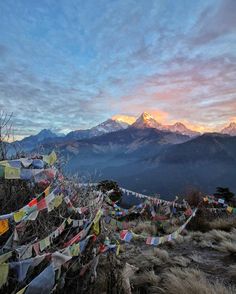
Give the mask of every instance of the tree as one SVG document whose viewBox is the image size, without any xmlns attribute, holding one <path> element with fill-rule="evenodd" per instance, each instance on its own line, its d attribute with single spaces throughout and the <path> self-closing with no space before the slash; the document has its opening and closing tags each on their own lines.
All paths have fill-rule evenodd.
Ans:
<svg viewBox="0 0 236 294">
<path fill-rule="evenodd" d="M 214 196 L 218 198 L 222 198 L 226 200 L 228 202 L 232 200 L 235 195 L 233 195 L 235 194 L 228 189 L 230 188 L 224 187 L 217 187 L 216 189 L 216 193 L 214 193 Z"/>
<path fill-rule="evenodd" d="M 9 114 L 3 111 L 0 111 L 0 161 L 2 160 L 6 160 L 7 158 L 7 150 L 8 144 L 11 138 L 12 134 L 12 125 L 11 121 L 13 114 L 14 113 Z"/>
<path fill-rule="evenodd" d="M 105 181 L 101 181 L 98 185 L 98 189 L 104 193 L 109 191 L 112 190 L 114 191 L 109 195 L 109 196 L 112 201 L 116 201 L 120 200 L 122 196 L 122 192 L 119 188 L 118 184 L 116 182 L 112 181 L 104 180 Z"/>
</svg>

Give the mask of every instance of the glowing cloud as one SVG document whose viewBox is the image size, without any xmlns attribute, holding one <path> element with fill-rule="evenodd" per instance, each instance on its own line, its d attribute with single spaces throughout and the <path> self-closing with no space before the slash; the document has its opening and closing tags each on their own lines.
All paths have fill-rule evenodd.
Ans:
<svg viewBox="0 0 236 294">
<path fill-rule="evenodd" d="M 134 123 L 136 119 L 136 117 L 127 115 L 117 114 L 119 115 L 115 115 L 111 118 L 117 121 L 124 122 L 130 125 Z"/>
</svg>

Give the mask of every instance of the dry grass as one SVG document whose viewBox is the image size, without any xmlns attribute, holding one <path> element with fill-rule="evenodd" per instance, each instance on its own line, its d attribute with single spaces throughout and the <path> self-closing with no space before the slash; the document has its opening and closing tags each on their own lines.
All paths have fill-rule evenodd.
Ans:
<svg viewBox="0 0 236 294">
<path fill-rule="evenodd" d="M 216 229 L 225 231 L 229 231 L 233 228 L 236 228 L 236 218 L 234 217 L 230 218 L 219 218 L 210 222 L 209 225 L 210 229 Z"/>
<path fill-rule="evenodd" d="M 230 265 L 228 268 L 228 269 L 227 273 L 230 278 L 236 281 L 236 265 Z"/>
<path fill-rule="evenodd" d="M 236 241 L 236 229 L 232 229 L 231 232 L 227 232 L 222 230 L 217 230 L 215 229 L 205 233 L 197 232 L 191 232 L 186 236 L 184 237 L 184 241 L 187 242 L 193 242 L 193 244 L 197 244 L 202 248 L 213 248 L 223 252 L 230 252 L 233 253 L 234 244 Z M 227 250 L 228 247 L 228 251 Z"/>
<path fill-rule="evenodd" d="M 152 253 L 154 257 L 157 257 L 164 262 L 168 262 L 169 260 L 169 255 L 167 251 L 159 248 L 154 248 Z"/>
<path fill-rule="evenodd" d="M 202 258 L 201 255 L 197 254 L 194 254 L 189 257 L 192 261 L 193 261 L 200 264 L 204 264 L 205 263 L 205 259 Z"/>
<path fill-rule="evenodd" d="M 178 244 L 182 244 L 185 240 L 183 236 L 179 235 L 177 238 L 177 239 L 174 240 L 174 243 Z"/>
<path fill-rule="evenodd" d="M 171 261 L 173 265 L 177 265 L 181 267 L 187 267 L 190 263 L 190 259 L 187 258 L 182 256 L 177 256 L 173 257 L 172 261 Z"/>
<path fill-rule="evenodd" d="M 215 230 L 215 229 L 211 231 L 204 234 L 203 233 L 202 239 L 213 242 L 220 242 L 228 240 L 232 240 L 232 234 L 224 231 L 222 230 Z"/>
<path fill-rule="evenodd" d="M 134 275 L 131 279 L 131 284 L 136 287 L 141 288 L 139 287 L 152 286 L 156 286 L 158 285 L 160 281 L 160 277 L 155 274 L 154 271 L 144 271 L 144 272 Z"/>
<path fill-rule="evenodd" d="M 133 227 L 133 232 L 137 234 L 145 234 L 153 236 L 155 236 L 157 232 L 156 233 L 156 229 L 155 225 L 153 225 L 149 223 L 144 222 L 140 222 L 134 229 Z"/>
<path fill-rule="evenodd" d="M 215 249 L 221 252 L 227 253 L 230 254 L 236 255 L 236 243 L 235 243 L 231 241 L 225 241 L 221 242 L 219 245 L 212 247 Z"/>
<path fill-rule="evenodd" d="M 164 293 L 173 294 L 231 294 L 236 293 L 236 288 L 228 288 L 224 285 L 216 281 L 214 284 L 209 282 L 203 272 L 193 269 L 188 269 L 172 268 L 164 274 L 164 284 L 162 288 Z"/>
<path fill-rule="evenodd" d="M 126 262 L 121 275 L 122 279 L 122 286 L 124 290 L 124 293 L 130 294 L 132 293 L 131 290 L 130 280 L 134 275 L 137 270 L 138 272 L 138 267 L 135 267 L 135 266 L 128 263 L 127 264 Z"/>
</svg>

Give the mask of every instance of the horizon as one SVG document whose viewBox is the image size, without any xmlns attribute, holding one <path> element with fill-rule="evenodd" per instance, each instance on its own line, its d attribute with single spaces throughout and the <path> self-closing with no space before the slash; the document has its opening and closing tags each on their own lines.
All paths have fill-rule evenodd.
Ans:
<svg viewBox="0 0 236 294">
<path fill-rule="evenodd" d="M 142 114 L 135 116 L 119 115 L 115 115 L 112 117 L 108 118 L 104 121 L 99 123 L 91 127 L 95 127 L 104 122 L 105 122 L 110 119 L 113 120 L 120 122 L 124 122 L 127 123 L 127 126 L 131 126 L 137 119 L 145 113 L 146 113 L 156 120 L 159 123 L 158 118 L 157 118 L 149 113 L 145 112 L 140 113 Z M 190 125 L 186 122 L 184 123 L 181 121 L 176 121 L 169 124 L 161 123 L 163 125 L 173 125 L 177 123 L 181 123 L 190 130 L 199 132 L 202 135 L 206 133 L 220 133 L 222 129 L 223 128 L 228 126 L 232 123 L 236 123 L 235 121 L 231 121 L 226 124 L 221 128 L 216 129 L 216 128 L 210 130 L 210 129 L 203 131 L 200 130 L 192 125 Z M 42 131 L 44 130 L 48 130 L 58 135 L 66 135 L 73 131 L 77 131 L 78 130 L 74 130 L 66 132 L 58 132 L 52 128 L 48 127 L 50 128 L 44 128 L 35 133 L 30 134 L 32 135 L 26 136 L 14 136 L 14 139 L 10 142 L 19 141 L 30 136 L 34 136 L 38 134 Z M 80 130 L 87 130 L 85 129 L 77 129 Z"/>
<path fill-rule="evenodd" d="M 0 109 L 14 114 L 13 121 L 16 137 L 21 138 L 38 133 L 42 129 L 48 128 L 64 133 L 79 129 L 88 129 L 112 117 L 122 115 L 132 119 L 145 110 L 164 125 L 180 121 L 190 128 L 201 132 L 216 131 L 236 120 L 235 78 L 236 64 L 236 22 L 234 14 L 236 1 L 231 0 L 183 1 L 183 5 L 170 1 L 138 1 L 102 1 L 94 5 L 94 1 L 42 1 L 38 2 L 24 1 L 16 4 L 13 0 L 0 2 Z"/>
</svg>

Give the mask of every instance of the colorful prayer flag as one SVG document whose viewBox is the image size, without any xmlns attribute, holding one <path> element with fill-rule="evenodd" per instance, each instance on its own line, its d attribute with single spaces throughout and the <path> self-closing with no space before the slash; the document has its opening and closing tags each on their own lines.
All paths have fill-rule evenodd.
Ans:
<svg viewBox="0 0 236 294">
<path fill-rule="evenodd" d="M 0 220 L 0 235 L 1 235 L 8 231 L 9 229 L 9 224 L 8 219 L 4 219 L 6 220 Z"/>
<path fill-rule="evenodd" d="M 5 179 L 20 179 L 20 168 L 8 167 L 7 165 L 5 168 Z"/>
<path fill-rule="evenodd" d="M 13 214 L 13 219 L 14 217 L 15 222 L 19 222 L 23 219 L 26 214 L 24 210 L 20 210 L 18 211 Z"/>
</svg>

